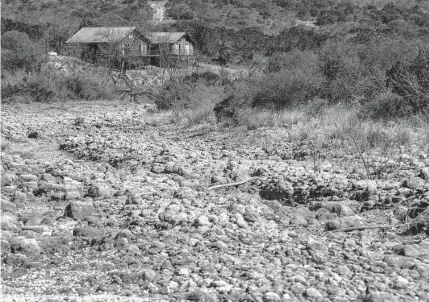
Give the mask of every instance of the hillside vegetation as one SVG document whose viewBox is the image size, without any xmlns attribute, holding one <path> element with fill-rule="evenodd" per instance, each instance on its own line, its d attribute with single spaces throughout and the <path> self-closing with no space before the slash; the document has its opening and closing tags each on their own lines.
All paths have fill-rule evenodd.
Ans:
<svg viewBox="0 0 429 302">
<path fill-rule="evenodd" d="M 102 86 L 94 75 L 100 72 L 72 74 L 52 81 L 44 71 L 47 59 L 45 54 L 48 50 L 63 53 L 65 40 L 82 26 L 114 26 L 135 25 L 142 31 L 186 31 L 193 37 L 198 53 L 198 61 L 246 71 L 232 81 L 218 72 L 212 75 L 216 80 L 207 81 L 207 75 L 191 75 L 193 68 L 184 73 L 168 68 L 169 80 L 151 92 L 160 108 L 171 109 L 175 112 L 196 111 L 206 117 L 194 119 L 200 121 L 216 119 L 229 125 L 239 125 L 246 122 L 240 120 L 241 111 L 257 107 L 266 110 L 288 110 L 299 107 L 317 108 L 310 111 L 340 104 L 354 107 L 359 118 L 387 121 L 417 115 L 426 120 L 428 115 L 429 75 L 429 3 L 425 1 L 385 1 L 317 0 L 295 1 L 218 0 L 204 1 L 171 0 L 166 3 L 167 14 L 177 22 L 151 23 L 152 9 L 146 1 L 113 1 L 3 1 L 2 28 L 2 96 L 4 100 L 53 101 L 60 99 L 76 99 L 117 98 L 108 80 Z M 194 100 L 196 96 L 204 101 Z"/>
</svg>

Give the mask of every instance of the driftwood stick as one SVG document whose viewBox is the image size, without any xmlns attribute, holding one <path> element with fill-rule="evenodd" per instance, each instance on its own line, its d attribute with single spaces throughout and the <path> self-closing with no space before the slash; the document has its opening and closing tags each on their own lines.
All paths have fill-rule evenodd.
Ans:
<svg viewBox="0 0 429 302">
<path fill-rule="evenodd" d="M 395 225 L 369 225 L 365 226 L 360 226 L 343 228 L 339 229 L 331 230 L 331 232 L 347 232 L 357 230 L 374 229 L 379 228 L 383 228 L 383 229 L 395 227 Z"/>
<path fill-rule="evenodd" d="M 212 190 L 224 187 L 227 187 L 240 185 L 245 183 L 251 181 L 258 179 L 258 177 L 254 177 L 252 178 L 238 182 L 225 184 L 220 185 L 216 185 L 208 188 L 207 190 Z"/>
</svg>

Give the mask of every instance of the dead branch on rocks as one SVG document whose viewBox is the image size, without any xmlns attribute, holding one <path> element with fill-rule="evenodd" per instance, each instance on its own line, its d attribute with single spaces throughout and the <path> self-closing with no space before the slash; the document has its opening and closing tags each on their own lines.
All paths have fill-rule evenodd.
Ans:
<svg viewBox="0 0 429 302">
<path fill-rule="evenodd" d="M 347 232 L 357 230 L 373 229 L 380 228 L 384 229 L 388 228 L 392 228 L 396 226 L 394 225 L 368 225 L 366 226 L 361 226 L 342 228 L 341 229 L 329 230 L 332 232 Z"/>
<path fill-rule="evenodd" d="M 224 187 L 227 187 L 240 185 L 245 183 L 248 182 L 258 179 L 258 177 L 254 177 L 252 178 L 238 182 L 225 184 L 220 185 L 216 185 L 208 188 L 207 190 L 212 190 Z"/>
</svg>

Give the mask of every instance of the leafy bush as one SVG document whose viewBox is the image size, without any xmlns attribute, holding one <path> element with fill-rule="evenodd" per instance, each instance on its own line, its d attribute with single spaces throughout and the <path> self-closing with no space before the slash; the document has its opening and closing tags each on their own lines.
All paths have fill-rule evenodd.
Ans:
<svg viewBox="0 0 429 302">
<path fill-rule="evenodd" d="M 346 102 L 364 97 L 367 92 L 365 88 L 358 85 L 361 81 L 365 81 L 367 69 L 363 65 L 357 53 L 359 45 L 342 41 L 331 40 L 323 46 L 319 53 L 321 71 L 326 78 L 326 82 L 324 88 L 324 97 L 335 103 L 346 101 Z"/>
<path fill-rule="evenodd" d="M 222 102 L 217 103 L 214 109 L 216 120 L 219 122 L 227 123 L 234 126 L 238 124 L 239 116 L 240 112 L 244 109 L 253 107 L 253 100 L 255 93 L 259 86 L 259 80 L 250 80 L 248 81 L 240 81 L 235 83 L 231 86 L 230 91 L 226 93 L 228 96 L 221 101 Z"/>
<path fill-rule="evenodd" d="M 360 109 L 359 113 L 359 117 L 363 119 L 382 120 L 392 120 L 396 119 L 400 117 L 408 116 L 411 112 L 411 107 L 404 102 L 404 98 L 390 91 L 387 91 L 377 96 L 374 100 L 366 102 Z"/>
<path fill-rule="evenodd" d="M 2 100 L 7 101 L 12 101 L 18 98 L 19 99 L 29 102 L 52 102 L 56 94 L 56 88 L 54 83 L 47 78 L 38 74 L 30 75 L 24 72 L 18 72 L 14 74 L 6 73 L 2 78 L 2 88 L 1 92 Z"/>
<path fill-rule="evenodd" d="M 38 69 L 40 65 L 42 58 L 43 53 L 36 43 L 31 40 L 26 33 L 21 32 L 16 30 L 12 30 L 4 33 L 1 38 L 1 46 L 2 50 L 1 55 L 2 65 L 2 69 L 9 70 L 16 70 L 24 68 L 28 70 Z"/>
<path fill-rule="evenodd" d="M 295 49 L 289 52 L 277 53 L 272 55 L 269 59 L 267 64 L 266 71 L 268 73 L 278 72 L 283 69 L 293 70 L 300 69 L 310 69 L 313 71 L 318 68 L 319 62 L 319 58 L 314 52 L 310 51 L 304 51 L 297 49 Z"/>
<path fill-rule="evenodd" d="M 184 77 L 184 82 L 190 84 L 199 82 L 209 86 L 218 85 L 225 85 L 230 83 L 230 80 L 227 79 L 222 77 L 218 74 L 208 71 L 201 73 L 197 73 L 195 72 L 191 74 Z"/>
<path fill-rule="evenodd" d="M 324 33 L 311 28 L 307 28 L 300 26 L 296 26 L 289 29 L 285 30 L 278 35 L 271 44 L 271 52 L 283 52 L 290 51 L 294 49 L 307 50 L 314 50 L 318 48 L 327 40 L 328 36 Z"/>
<path fill-rule="evenodd" d="M 317 74 L 309 75 L 304 70 L 296 71 L 283 70 L 281 71 L 267 76 L 261 81 L 259 89 L 255 95 L 253 105 L 260 107 L 266 107 L 275 109 L 286 108 L 291 108 L 294 106 L 305 104 L 310 99 L 318 95 L 323 83 L 323 78 Z"/>
<path fill-rule="evenodd" d="M 157 95 L 156 100 L 155 98 L 155 103 L 159 109 L 164 110 L 172 109 L 174 105 L 175 106 L 179 105 L 179 101 L 180 103 L 186 102 L 186 97 L 188 92 L 188 88 L 184 86 L 183 82 L 180 78 L 178 79 L 171 79 L 166 83 L 163 86 Z"/>
<path fill-rule="evenodd" d="M 388 86 L 392 88 L 392 91 L 404 97 L 407 105 L 411 107 L 413 112 L 416 113 L 424 112 L 429 114 L 429 51 L 422 49 L 414 60 L 410 64 L 399 62 L 387 72 L 387 80 Z"/>
<path fill-rule="evenodd" d="M 173 18 L 177 20 L 183 20 L 181 19 L 189 20 L 194 18 L 194 14 L 190 9 L 187 4 L 183 3 L 178 4 L 174 5 L 168 9 L 168 15 Z"/>
<path fill-rule="evenodd" d="M 329 10 L 324 10 L 320 12 L 319 17 L 318 15 L 316 24 L 320 26 L 320 25 L 333 24 L 339 22 L 343 22 L 347 20 L 346 14 L 342 11 L 338 10 L 334 10 L 328 9 Z"/>
<path fill-rule="evenodd" d="M 385 89 L 386 83 L 386 70 L 391 69 L 397 61 L 410 62 L 416 55 L 415 47 L 419 46 L 419 42 L 398 41 L 390 39 L 384 39 L 379 41 L 371 41 L 359 44 L 342 40 L 332 40 L 325 44 L 318 54 L 321 62 L 321 69 L 326 79 L 324 97 L 335 103 L 368 100 L 373 100 L 379 93 Z"/>
<path fill-rule="evenodd" d="M 212 72 L 205 72 L 203 73 L 193 73 L 190 75 L 173 77 L 163 86 L 158 95 L 155 102 L 159 109 L 188 109 L 192 102 L 189 95 L 197 90 L 199 86 L 203 86 L 211 87 L 228 85 L 231 83 L 228 79 L 224 78 L 219 75 Z"/>
<path fill-rule="evenodd" d="M 318 57 L 313 52 L 309 51 L 294 50 L 294 51 L 274 55 L 269 61 L 264 75 L 260 76 L 256 75 L 250 79 L 236 82 L 232 87 L 228 97 L 216 105 L 214 109 L 218 122 L 226 122 L 232 125 L 238 125 L 244 117 L 243 112 L 249 108 L 256 107 L 273 110 L 291 108 L 304 104 L 308 101 L 319 95 L 324 83 L 324 77 L 320 71 Z"/>
<path fill-rule="evenodd" d="M 234 126 L 238 125 L 240 111 L 244 109 L 250 107 L 250 103 L 245 99 L 232 95 L 230 95 L 222 101 L 216 104 L 214 108 L 215 115 L 217 122 L 223 123 L 227 123 Z"/>
<path fill-rule="evenodd" d="M 183 117 L 186 119 L 188 124 L 197 124 L 205 122 L 214 122 L 214 113 L 213 109 L 218 102 L 225 98 L 224 88 L 220 86 L 207 86 L 203 84 L 198 84 L 193 91 L 191 91 L 188 97 L 188 101 L 187 108 L 183 113 Z"/>
<path fill-rule="evenodd" d="M 30 74 L 22 70 L 15 72 L 6 72 L 2 77 L 2 88 L 1 92 L 2 100 L 9 102 L 19 100 L 23 100 L 27 102 L 51 102 L 57 99 L 71 100 L 82 99 L 88 100 L 103 99 L 110 99 L 114 94 L 113 90 L 109 87 L 102 84 L 97 79 L 87 75 L 73 75 L 54 79 L 42 72 L 34 72 Z"/>
<path fill-rule="evenodd" d="M 72 75 L 58 80 L 57 86 L 68 99 L 81 99 L 88 100 L 103 99 L 107 99 L 111 98 L 114 93 L 112 89 L 107 86 L 101 85 L 99 81 L 88 76 L 80 75 Z"/>
<path fill-rule="evenodd" d="M 324 84 L 324 78 L 320 70 L 318 57 L 312 51 L 305 51 L 295 50 L 288 53 L 279 54 L 274 56 L 268 63 L 267 69 L 268 75 L 264 76 L 259 84 L 259 87 L 254 97 L 253 106 L 259 106 L 277 108 L 290 108 L 293 106 L 304 104 L 310 99 L 318 95 Z"/>
</svg>

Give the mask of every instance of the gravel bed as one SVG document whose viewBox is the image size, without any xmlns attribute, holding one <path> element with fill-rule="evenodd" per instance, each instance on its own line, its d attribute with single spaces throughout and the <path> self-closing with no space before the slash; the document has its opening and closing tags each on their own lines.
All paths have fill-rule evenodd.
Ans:
<svg viewBox="0 0 429 302">
<path fill-rule="evenodd" d="M 210 125 L 187 127 L 171 124 L 164 114 L 150 114 L 140 106 L 109 102 L 82 103 L 13 107 L 2 106 L 1 226 L 2 288 L 4 301 L 429 301 L 429 159 L 425 150 L 409 148 L 408 154 L 399 150 L 391 160 L 390 169 L 379 178 L 369 178 L 357 172 L 358 160 L 340 155 L 333 146 L 315 165 L 311 142 L 288 140 L 288 129 L 261 129 L 247 132 L 247 136 L 237 140 L 235 132 Z"/>
</svg>

